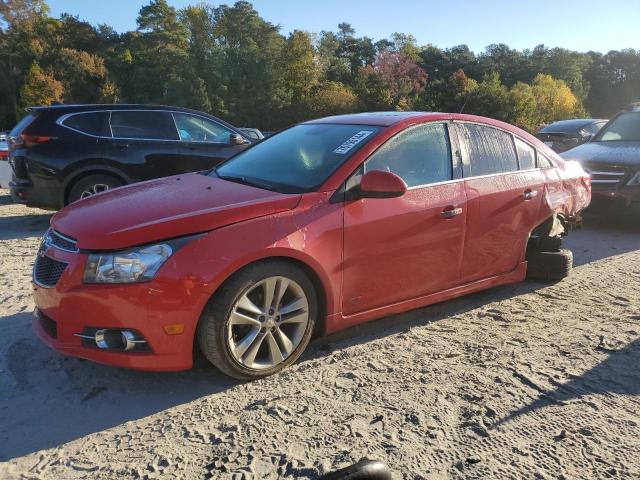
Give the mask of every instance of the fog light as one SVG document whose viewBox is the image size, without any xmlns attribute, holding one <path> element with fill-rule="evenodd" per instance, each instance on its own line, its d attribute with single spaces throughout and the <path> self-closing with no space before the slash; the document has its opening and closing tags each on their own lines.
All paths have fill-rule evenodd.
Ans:
<svg viewBox="0 0 640 480">
<path fill-rule="evenodd" d="M 73 334 L 76 336 L 82 338 L 85 343 L 89 342 L 101 349 L 115 350 L 120 351 L 150 351 L 147 341 L 138 333 L 132 330 L 108 329 L 98 328 L 100 329 L 88 328 L 81 334 Z"/>
</svg>

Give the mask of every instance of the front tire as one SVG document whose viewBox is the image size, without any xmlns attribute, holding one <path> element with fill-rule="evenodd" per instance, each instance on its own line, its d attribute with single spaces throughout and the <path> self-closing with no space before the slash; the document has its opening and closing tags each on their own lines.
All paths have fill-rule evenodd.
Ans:
<svg viewBox="0 0 640 480">
<path fill-rule="evenodd" d="M 288 262 L 271 260 L 252 265 L 235 274 L 224 283 L 205 309 L 198 326 L 197 339 L 202 352 L 211 363 L 224 373 L 237 379 L 250 380 L 266 377 L 282 370 L 296 361 L 304 351 L 313 333 L 317 314 L 317 296 L 312 282 L 302 269 Z"/>
</svg>

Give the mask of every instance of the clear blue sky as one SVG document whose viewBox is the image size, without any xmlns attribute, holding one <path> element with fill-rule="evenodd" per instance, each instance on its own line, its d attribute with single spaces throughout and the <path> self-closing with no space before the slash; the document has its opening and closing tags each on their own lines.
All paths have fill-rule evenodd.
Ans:
<svg viewBox="0 0 640 480">
<path fill-rule="evenodd" d="M 604 52 L 614 49 L 631 48 L 640 49 L 640 0 L 612 0 L 604 1 L 582 0 L 515 0 L 459 0 L 455 2 L 424 0 L 253 0 L 253 5 L 263 18 L 282 27 L 283 34 L 298 29 L 316 32 L 323 30 L 336 30 L 337 24 L 344 21 L 352 24 L 358 35 L 366 35 L 378 40 L 396 31 L 415 35 L 419 45 L 430 43 L 444 48 L 465 43 L 478 53 L 491 43 L 505 43 L 516 49 L 532 48 L 540 43 L 583 51 L 593 50 Z M 120 32 L 136 28 L 137 10 L 149 0 L 48 0 L 53 15 L 57 16 L 66 11 L 94 24 L 107 23 Z M 197 3 L 201 0 L 169 0 L 170 4 L 178 8 Z M 234 3 L 215 1 L 214 5 Z"/>
</svg>

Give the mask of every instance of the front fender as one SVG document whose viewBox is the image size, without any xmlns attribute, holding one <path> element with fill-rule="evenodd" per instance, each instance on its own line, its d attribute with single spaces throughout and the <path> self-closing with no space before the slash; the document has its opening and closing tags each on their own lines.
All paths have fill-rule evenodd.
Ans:
<svg viewBox="0 0 640 480">
<path fill-rule="evenodd" d="M 176 308 L 188 308 L 201 313 L 209 300 L 232 274 L 255 262 L 272 258 L 285 258 L 304 264 L 315 276 L 324 291 L 323 301 L 326 315 L 335 314 L 340 306 L 342 249 L 342 205 L 322 202 L 311 205 L 304 199 L 296 210 L 258 218 L 220 228 L 194 240 L 176 253 L 160 270 L 155 281 L 160 290 L 177 288 L 187 292 L 183 305 L 176 305 Z M 196 318 L 189 332 L 193 337 L 197 323 Z"/>
</svg>

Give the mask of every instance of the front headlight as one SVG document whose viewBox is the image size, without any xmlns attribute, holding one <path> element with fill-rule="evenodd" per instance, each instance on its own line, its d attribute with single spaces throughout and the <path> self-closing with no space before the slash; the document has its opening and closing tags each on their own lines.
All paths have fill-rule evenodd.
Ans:
<svg viewBox="0 0 640 480">
<path fill-rule="evenodd" d="M 90 254 L 85 268 L 84 277 L 84 283 L 131 283 L 151 281 L 160 268 L 173 253 L 174 249 L 167 243 L 163 243 L 121 252 L 105 254 Z"/>
<path fill-rule="evenodd" d="M 640 186 L 640 171 L 639 171 L 635 173 L 627 183 L 626 185 L 629 186 Z"/>
</svg>

